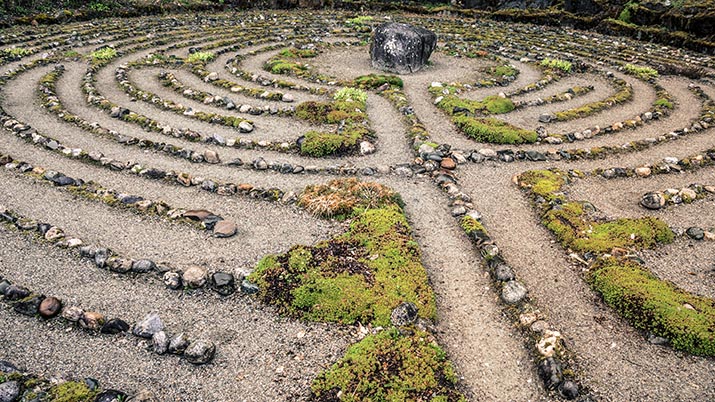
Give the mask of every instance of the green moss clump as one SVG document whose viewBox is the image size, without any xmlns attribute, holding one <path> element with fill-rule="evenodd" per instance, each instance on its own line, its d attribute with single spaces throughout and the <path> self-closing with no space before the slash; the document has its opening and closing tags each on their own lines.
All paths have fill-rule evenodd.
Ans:
<svg viewBox="0 0 715 402">
<path fill-rule="evenodd" d="M 326 121 L 328 114 L 334 110 L 332 105 L 330 103 L 311 101 L 307 101 L 301 103 L 296 106 L 295 117 L 304 120 L 315 123 L 322 123 Z"/>
<path fill-rule="evenodd" d="M 190 53 L 186 59 L 186 63 L 197 64 L 197 63 L 201 64 L 209 62 L 215 59 L 215 54 L 211 52 L 203 52 L 198 52 Z"/>
<path fill-rule="evenodd" d="M 508 98 L 504 98 L 494 95 L 496 96 L 490 96 L 486 98 L 482 101 L 484 104 L 487 111 L 492 114 L 502 114 L 510 112 L 514 110 L 515 106 L 512 100 Z"/>
<path fill-rule="evenodd" d="M 341 132 L 335 133 L 312 131 L 306 133 L 300 149 L 300 153 L 307 156 L 320 157 L 350 153 L 356 149 L 360 140 L 364 137 L 369 135 L 370 131 L 365 127 L 354 125 L 344 128 Z"/>
<path fill-rule="evenodd" d="M 420 261 L 420 252 L 417 244 L 412 237 L 409 225 L 400 207 L 394 204 L 382 208 L 368 209 L 354 220 L 347 233 L 334 239 L 320 243 L 313 247 L 296 246 L 284 255 L 265 257 L 248 279 L 256 282 L 260 287 L 259 297 L 269 304 L 277 305 L 282 313 L 318 322 L 337 322 L 345 324 L 368 323 L 378 326 L 389 326 L 391 310 L 403 302 L 413 302 L 417 307 L 419 317 L 430 319 L 435 317 L 436 310 L 433 293 L 428 283 L 426 272 Z"/>
<path fill-rule="evenodd" d="M 662 107 L 673 110 L 674 106 L 673 103 L 667 99 L 663 98 L 662 98 L 655 100 L 654 105 L 657 107 Z"/>
<path fill-rule="evenodd" d="M 466 215 L 460 220 L 460 225 L 467 235 L 471 235 L 474 233 L 486 233 L 486 231 L 482 224 L 477 220 L 470 216 Z"/>
<path fill-rule="evenodd" d="M 282 50 L 278 53 L 279 56 L 285 58 L 313 58 L 318 55 L 318 51 L 314 49 L 303 49 L 291 48 L 287 48 Z"/>
<path fill-rule="evenodd" d="M 402 88 L 404 84 L 402 79 L 396 76 L 392 75 L 373 74 L 369 74 L 355 78 L 354 85 L 360 88 L 367 89 L 374 89 L 378 88 L 386 83 L 392 86 Z"/>
<path fill-rule="evenodd" d="M 422 401 L 459 402 L 467 400 L 455 388 L 457 378 L 451 365 L 447 360 L 445 353 L 428 334 L 419 330 L 409 334 L 401 334 L 396 328 L 369 336 L 349 348 L 345 356 L 327 371 L 322 373 L 311 385 L 311 389 L 317 400 L 333 400 L 339 391 L 342 395 L 341 400 L 346 402 L 369 401 Z"/>
<path fill-rule="evenodd" d="M 521 187 L 526 187 L 531 189 L 532 193 L 543 197 L 547 200 L 551 200 L 556 192 L 559 192 L 566 183 L 566 180 L 561 172 L 549 170 L 532 170 L 521 174 L 518 178 L 518 181 Z"/>
<path fill-rule="evenodd" d="M 92 401 L 98 392 L 90 390 L 86 384 L 79 382 L 70 381 L 51 387 L 48 393 L 50 402 L 79 402 Z"/>
<path fill-rule="evenodd" d="M 507 65 L 502 65 L 493 67 L 488 70 L 489 74 L 495 77 L 501 78 L 502 77 L 514 77 L 518 74 L 518 70 L 511 66 Z"/>
<path fill-rule="evenodd" d="M 638 66 L 631 64 L 627 64 L 624 66 L 624 70 L 627 74 L 635 76 L 641 79 L 646 80 L 653 78 L 658 78 L 658 71 L 652 68 L 643 66 Z"/>
<path fill-rule="evenodd" d="M 105 47 L 91 53 L 90 57 L 95 61 L 107 61 L 112 59 L 117 56 L 117 50 L 111 47 Z"/>
<path fill-rule="evenodd" d="M 564 60 L 547 58 L 542 60 L 540 64 L 543 67 L 551 69 L 556 69 L 561 71 L 565 73 L 569 73 L 572 69 L 572 63 Z"/>
<path fill-rule="evenodd" d="M 345 87 L 339 90 L 334 94 L 333 99 L 337 101 L 348 101 L 355 102 L 361 105 L 365 105 L 367 101 L 367 93 L 360 89 L 356 88 Z"/>
<path fill-rule="evenodd" d="M 659 279 L 636 264 L 630 263 L 619 264 L 612 260 L 592 272 L 591 281 L 593 286 L 603 297 L 605 302 L 617 311 L 637 328 L 651 332 L 655 335 L 669 339 L 673 348 L 697 355 L 715 356 L 715 301 L 687 293 L 669 282 Z"/>
<path fill-rule="evenodd" d="M 569 202 L 559 208 L 555 208 L 549 211 L 544 215 L 543 220 L 546 227 L 553 232 L 564 246 L 579 252 L 607 253 L 617 247 L 622 248 L 643 249 L 652 248 L 659 244 L 666 244 L 674 241 L 674 234 L 665 223 L 655 217 L 631 218 L 624 218 L 609 222 L 597 223 L 589 221 L 584 211 L 582 203 L 577 202 Z"/>
<path fill-rule="evenodd" d="M 346 25 L 351 26 L 358 26 L 363 25 L 374 20 L 375 19 L 371 16 L 360 16 L 346 20 Z"/>
<path fill-rule="evenodd" d="M 511 144 L 534 143 L 539 138 L 536 132 L 519 128 L 497 119 L 485 118 L 478 118 L 461 115 L 455 115 L 452 119 L 456 126 L 468 136 L 480 142 L 498 144 Z"/>
</svg>

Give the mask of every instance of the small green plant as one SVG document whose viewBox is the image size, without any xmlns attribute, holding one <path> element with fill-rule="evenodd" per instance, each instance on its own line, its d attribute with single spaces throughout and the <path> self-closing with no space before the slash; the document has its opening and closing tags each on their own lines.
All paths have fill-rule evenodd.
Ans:
<svg viewBox="0 0 715 402">
<path fill-rule="evenodd" d="M 618 16 L 618 20 L 628 24 L 632 24 L 632 20 L 633 14 L 637 11 L 639 6 L 637 2 L 633 1 L 628 1 L 630 2 L 626 3 L 623 9 Z"/>
<path fill-rule="evenodd" d="M 89 9 L 96 12 L 106 12 L 110 11 L 111 7 L 109 5 L 96 1 L 98 2 L 93 2 L 88 5 Z"/>
<path fill-rule="evenodd" d="M 117 50 L 111 47 L 104 47 L 95 51 L 90 55 L 93 60 L 98 61 L 105 61 L 110 60 L 117 56 Z"/>
<path fill-rule="evenodd" d="M 392 75 L 370 74 L 355 78 L 354 85 L 360 88 L 367 89 L 375 89 L 387 83 L 387 84 L 401 88 L 402 88 L 404 84 L 402 79 L 396 76 Z"/>
<path fill-rule="evenodd" d="M 197 63 L 206 63 L 214 60 L 216 56 L 213 52 L 209 52 L 200 51 L 189 54 L 185 62 L 193 64 Z"/>
<path fill-rule="evenodd" d="M 669 109 L 673 109 L 674 107 L 673 103 L 667 99 L 663 98 L 662 98 L 655 100 L 654 105 L 657 107 L 663 107 Z"/>
<path fill-rule="evenodd" d="M 572 68 L 572 63 L 566 60 L 546 58 L 546 59 L 542 60 L 540 64 L 541 66 L 552 69 L 557 69 L 567 73 L 571 72 Z"/>
<path fill-rule="evenodd" d="M 492 67 L 488 69 L 488 73 L 493 76 L 498 78 L 507 77 L 514 77 L 518 74 L 518 70 L 510 65 L 499 65 L 501 66 Z"/>
<path fill-rule="evenodd" d="M 0 52 L 0 56 L 9 56 L 14 58 L 23 57 L 30 54 L 31 52 L 27 49 L 20 47 L 12 47 L 10 48 L 2 49 Z"/>
<path fill-rule="evenodd" d="M 644 66 L 638 66 L 631 64 L 627 64 L 624 66 L 624 70 L 627 74 L 635 76 L 641 79 L 646 80 L 653 78 L 658 78 L 658 71 L 652 68 Z"/>
<path fill-rule="evenodd" d="M 346 20 L 346 24 L 349 26 L 359 26 L 373 21 L 375 19 L 371 16 L 360 16 Z"/>
<path fill-rule="evenodd" d="M 356 102 L 360 104 L 366 104 L 368 95 L 365 91 L 356 88 L 352 88 L 346 87 L 339 90 L 334 94 L 333 99 L 337 101 L 347 101 Z"/>
</svg>

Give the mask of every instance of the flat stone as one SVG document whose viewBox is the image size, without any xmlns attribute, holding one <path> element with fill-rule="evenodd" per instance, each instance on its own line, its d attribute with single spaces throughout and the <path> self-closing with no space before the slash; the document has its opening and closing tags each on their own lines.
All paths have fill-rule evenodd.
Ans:
<svg viewBox="0 0 715 402">
<path fill-rule="evenodd" d="M 31 316 L 38 314 L 40 304 L 44 299 L 45 297 L 41 295 L 32 295 L 19 301 L 14 304 L 13 309 L 17 312 L 24 315 Z"/>
<path fill-rule="evenodd" d="M 93 330 L 99 330 L 105 322 L 104 316 L 100 313 L 91 311 L 85 311 L 79 321 L 81 327 L 86 329 Z"/>
<path fill-rule="evenodd" d="M 116 334 L 128 331 L 130 327 L 128 323 L 121 319 L 114 318 L 107 321 L 101 328 L 100 332 L 106 334 Z"/>
<path fill-rule="evenodd" d="M 215 237 L 220 238 L 226 238 L 234 236 L 237 232 L 237 226 L 234 222 L 223 220 L 221 220 L 214 225 L 213 232 Z"/>
<path fill-rule="evenodd" d="M 704 238 L 704 231 L 702 228 L 696 227 L 690 227 L 686 230 L 686 234 L 691 238 L 695 240 L 703 240 Z"/>
<path fill-rule="evenodd" d="M 131 271 L 141 273 L 146 273 L 156 269 L 156 265 L 153 261 L 146 259 L 141 259 L 133 262 L 131 269 Z"/>
<path fill-rule="evenodd" d="M 189 341 L 187 337 L 184 333 L 180 333 L 170 339 L 168 348 L 168 352 L 174 354 L 183 354 L 186 349 L 189 345 Z"/>
<path fill-rule="evenodd" d="M 190 287 L 195 288 L 199 288 L 203 286 L 206 282 L 207 278 L 207 272 L 204 268 L 197 266 L 191 266 L 183 273 L 182 278 L 184 284 Z"/>
<path fill-rule="evenodd" d="M 63 318 L 71 322 L 76 322 L 81 319 L 84 312 L 80 307 L 76 306 L 70 306 L 63 309 L 61 314 Z"/>
<path fill-rule="evenodd" d="M 665 206 L 666 200 L 663 194 L 658 192 L 650 192 L 643 195 L 640 202 L 640 205 L 647 209 L 653 210 L 657 210 L 662 208 Z"/>
<path fill-rule="evenodd" d="M 160 355 L 164 354 L 168 351 L 169 343 L 169 339 L 167 335 L 164 331 L 157 331 L 152 337 L 152 341 L 153 349 L 155 353 Z"/>
</svg>

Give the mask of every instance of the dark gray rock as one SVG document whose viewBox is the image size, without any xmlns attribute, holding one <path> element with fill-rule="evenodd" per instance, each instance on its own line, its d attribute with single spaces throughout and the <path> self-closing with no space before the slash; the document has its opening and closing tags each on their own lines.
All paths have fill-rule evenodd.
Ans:
<svg viewBox="0 0 715 402">
<path fill-rule="evenodd" d="M 408 325 L 414 323 L 417 318 L 418 311 L 416 305 L 410 302 L 403 302 L 394 309 L 391 314 L 391 323 L 395 326 L 403 326 Z"/>
<path fill-rule="evenodd" d="M 20 371 L 15 365 L 9 362 L 4 360 L 0 360 L 0 373 L 4 373 L 8 374 L 15 373 Z"/>
<path fill-rule="evenodd" d="M 386 23 L 378 26 L 375 30 L 370 49 L 370 53 L 373 67 L 385 71 L 401 74 L 410 73 L 418 71 L 426 64 L 437 43 L 437 37 L 435 33 L 423 28 L 401 23 Z"/>
<path fill-rule="evenodd" d="M 133 272 L 144 273 L 149 272 L 157 268 L 154 262 L 150 260 L 146 259 L 139 259 L 141 260 L 136 260 L 132 265 L 131 269 Z"/>
<path fill-rule="evenodd" d="M 220 295 L 226 296 L 234 293 L 236 289 L 235 286 L 235 280 L 233 275 L 229 273 L 219 272 L 215 272 L 211 277 L 212 286 Z"/>
<path fill-rule="evenodd" d="M 653 210 L 657 210 L 665 206 L 666 202 L 665 197 L 660 193 L 654 192 L 650 192 L 643 195 L 640 202 L 640 205 L 647 209 Z"/>
<path fill-rule="evenodd" d="M 552 357 L 549 357 L 541 362 L 538 366 L 538 371 L 540 376 L 543 380 L 546 387 L 551 390 L 556 389 L 563 380 L 562 368 L 560 363 Z"/>
<path fill-rule="evenodd" d="M 6 300 L 10 301 L 14 301 L 26 298 L 30 295 L 30 291 L 28 289 L 14 285 L 10 285 L 4 290 L 3 294 Z"/>
<path fill-rule="evenodd" d="M 44 299 L 45 297 L 41 295 L 33 295 L 19 301 L 13 306 L 14 310 L 19 313 L 24 315 L 31 316 L 38 314 L 40 304 Z"/>
<path fill-rule="evenodd" d="M 702 228 L 696 227 L 691 227 L 686 230 L 686 234 L 691 238 L 695 240 L 703 240 L 704 238 L 704 231 Z"/>
<path fill-rule="evenodd" d="M 579 390 L 578 385 L 571 381 L 567 380 L 562 383 L 559 387 L 559 391 L 567 400 L 571 400 L 576 399 L 579 395 Z"/>
<path fill-rule="evenodd" d="M 116 334 L 128 331 L 130 325 L 123 320 L 116 318 L 107 321 L 102 327 L 100 332 L 106 334 Z"/>
<path fill-rule="evenodd" d="M 20 391 L 20 387 L 17 381 L 8 381 L 0 384 L 0 402 L 12 402 L 16 401 L 19 395 Z"/>
<path fill-rule="evenodd" d="M 215 354 L 216 347 L 213 343 L 208 341 L 199 340 L 191 343 L 184 352 L 184 356 L 186 360 L 193 364 L 198 365 L 206 364 L 212 360 Z"/>
<path fill-rule="evenodd" d="M 127 394 L 117 390 L 107 390 L 97 395 L 93 402 L 121 402 L 126 400 Z"/>
<path fill-rule="evenodd" d="M 95 251 L 94 256 L 94 260 L 97 267 L 102 268 L 104 268 L 106 264 L 107 260 L 109 256 L 109 250 L 105 248 L 100 248 L 96 250 Z"/>
<path fill-rule="evenodd" d="M 147 338 L 151 338 L 156 333 L 163 330 L 164 326 L 159 316 L 156 312 L 151 312 L 142 320 L 136 323 L 133 330 L 133 334 L 140 337 Z"/>
<path fill-rule="evenodd" d="M 241 291 L 246 294 L 253 294 L 258 293 L 259 289 L 258 285 L 251 282 L 245 279 L 244 279 L 241 284 Z"/>
</svg>

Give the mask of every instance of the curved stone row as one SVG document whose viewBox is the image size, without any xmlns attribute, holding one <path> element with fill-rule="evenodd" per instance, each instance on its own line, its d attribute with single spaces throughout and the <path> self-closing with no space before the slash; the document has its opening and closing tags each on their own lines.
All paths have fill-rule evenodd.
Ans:
<svg viewBox="0 0 715 402">
<path fill-rule="evenodd" d="M 12 156 L 0 154 L 0 165 L 4 165 L 5 169 L 11 171 L 16 170 L 24 175 L 38 179 L 47 184 L 51 184 L 75 195 L 91 200 L 101 202 L 109 206 L 125 208 L 139 214 L 155 215 L 167 220 L 189 224 L 199 229 L 208 231 L 218 238 L 229 238 L 236 234 L 236 224 L 226 220 L 222 217 L 204 209 L 189 209 L 172 207 L 163 200 L 154 200 L 146 199 L 138 195 L 126 194 L 113 189 L 107 188 L 94 181 L 86 181 L 80 178 L 68 176 L 60 172 L 49 170 L 39 166 L 33 166 L 28 163 L 19 160 L 15 160 Z"/>
</svg>

